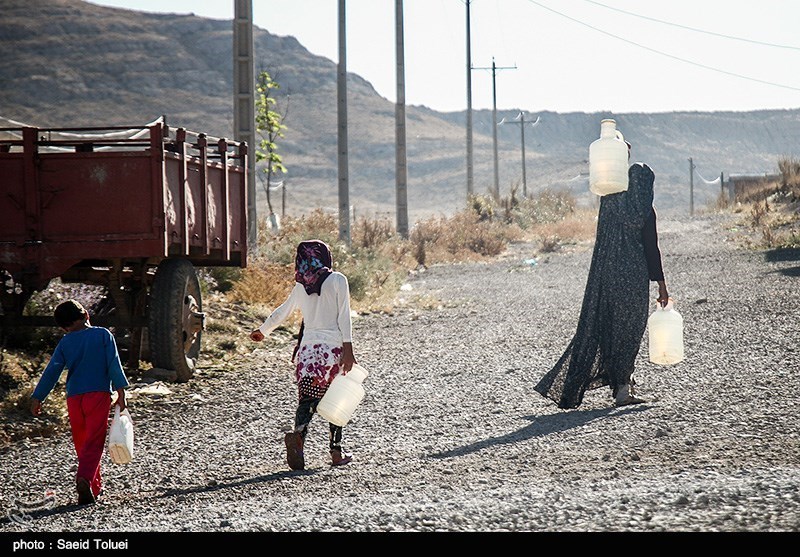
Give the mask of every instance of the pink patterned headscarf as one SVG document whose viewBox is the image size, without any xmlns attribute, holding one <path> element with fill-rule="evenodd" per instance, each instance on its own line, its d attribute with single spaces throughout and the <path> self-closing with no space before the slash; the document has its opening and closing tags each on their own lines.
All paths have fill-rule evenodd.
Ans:
<svg viewBox="0 0 800 557">
<path fill-rule="evenodd" d="M 330 249 L 327 244 L 319 240 L 309 240 L 298 243 L 295 265 L 295 281 L 303 285 L 307 294 L 319 294 L 323 282 L 332 272 L 332 257 Z"/>
</svg>

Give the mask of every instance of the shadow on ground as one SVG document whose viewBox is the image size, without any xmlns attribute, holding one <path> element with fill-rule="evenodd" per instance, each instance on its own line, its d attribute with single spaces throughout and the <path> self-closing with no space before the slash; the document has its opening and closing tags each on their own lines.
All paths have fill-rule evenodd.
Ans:
<svg viewBox="0 0 800 557">
<path fill-rule="evenodd" d="M 780 248 L 766 251 L 764 255 L 765 261 L 772 263 L 789 262 L 800 262 L 800 249 L 792 248 Z M 787 267 L 772 271 L 791 277 L 800 277 L 800 265 Z"/>
<path fill-rule="evenodd" d="M 598 420 L 610 419 L 623 414 L 645 411 L 649 408 L 647 404 L 626 408 L 621 410 L 616 407 L 590 410 L 573 410 L 542 416 L 525 416 L 531 423 L 517 430 L 502 436 L 489 438 L 472 444 L 433 454 L 431 456 L 438 459 L 461 456 L 494 446 L 514 443 L 565 431 Z"/>
</svg>

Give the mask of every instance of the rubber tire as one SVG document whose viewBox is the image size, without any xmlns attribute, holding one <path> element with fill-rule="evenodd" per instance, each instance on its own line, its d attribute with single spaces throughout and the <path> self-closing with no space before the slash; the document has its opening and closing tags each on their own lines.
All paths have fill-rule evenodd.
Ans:
<svg viewBox="0 0 800 557">
<path fill-rule="evenodd" d="M 176 371 L 178 382 L 185 382 L 192 378 L 201 346 L 202 331 L 197 332 L 196 337 L 188 349 L 184 345 L 187 334 L 183 329 L 184 304 L 189 301 L 188 297 L 192 295 L 198 306 L 196 311 L 202 312 L 202 300 L 199 282 L 194 268 L 190 261 L 182 259 L 165 259 L 157 267 L 148 303 L 148 332 L 151 361 L 154 367 Z"/>
</svg>

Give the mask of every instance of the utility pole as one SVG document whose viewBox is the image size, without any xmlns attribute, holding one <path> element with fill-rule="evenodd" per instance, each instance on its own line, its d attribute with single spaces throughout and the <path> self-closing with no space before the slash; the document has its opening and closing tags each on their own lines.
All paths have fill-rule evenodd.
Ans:
<svg viewBox="0 0 800 557">
<path fill-rule="evenodd" d="M 397 233 L 406 240 L 409 232 L 407 198 L 407 171 L 406 138 L 405 92 L 404 73 L 404 39 L 403 16 L 403 0 L 395 0 L 396 14 L 396 67 L 397 95 L 395 116 L 396 134 L 396 195 Z"/>
<path fill-rule="evenodd" d="M 339 224 L 339 240 L 345 242 L 348 247 L 351 243 L 350 224 L 349 189 L 348 156 L 347 87 L 346 51 L 346 13 L 345 0 L 338 0 L 338 41 L 339 55 L 337 75 L 337 100 L 338 140 Z"/>
<path fill-rule="evenodd" d="M 520 112 L 518 116 L 512 121 L 508 121 L 504 118 L 499 123 L 499 125 L 508 124 L 516 124 L 520 126 L 521 134 L 522 171 L 523 194 L 523 198 L 527 198 L 526 169 L 525 142 L 525 133 L 524 131 L 526 122 L 523 112 Z M 536 121 L 531 123 L 531 127 L 535 127 L 540 121 L 540 117 L 537 117 Z"/>
<path fill-rule="evenodd" d="M 694 211 L 693 194 L 693 175 L 695 167 L 693 163 L 693 159 L 691 157 L 687 160 L 689 161 L 689 168 L 690 176 L 689 174 L 690 182 L 690 215 L 693 215 Z"/>
<path fill-rule="evenodd" d="M 494 186 L 493 194 L 495 198 L 499 200 L 499 172 L 498 149 L 497 126 L 497 107 L 496 84 L 496 74 L 497 70 L 508 69 L 516 69 L 516 65 L 512 67 L 497 67 L 493 56 L 491 67 L 479 68 L 474 69 L 491 70 L 492 74 L 493 107 L 492 116 L 493 133 L 494 167 Z"/>
<path fill-rule="evenodd" d="M 234 7 L 233 35 L 234 131 L 236 141 L 246 142 L 248 147 L 247 164 L 247 243 L 251 249 L 256 247 L 257 235 L 256 185 L 255 162 L 256 158 L 255 121 L 255 71 L 254 64 L 252 0 L 235 0 Z"/>
<path fill-rule="evenodd" d="M 473 125 L 472 102 L 472 92 L 471 73 L 472 69 L 471 52 L 471 37 L 470 14 L 470 0 L 466 0 L 466 61 L 467 69 L 466 75 L 467 87 L 467 104 L 466 119 L 467 149 L 467 202 L 473 194 Z"/>
</svg>

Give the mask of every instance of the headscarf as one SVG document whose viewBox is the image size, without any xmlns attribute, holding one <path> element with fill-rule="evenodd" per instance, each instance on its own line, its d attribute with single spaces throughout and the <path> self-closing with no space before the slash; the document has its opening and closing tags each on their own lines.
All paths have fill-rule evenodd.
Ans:
<svg viewBox="0 0 800 557">
<path fill-rule="evenodd" d="M 295 265 L 295 281 L 303 285 L 307 294 L 320 294 L 321 286 L 324 281 L 332 272 L 332 256 L 329 246 L 320 240 L 309 240 L 298 243 Z"/>
</svg>

